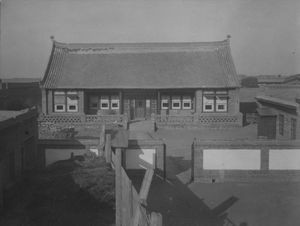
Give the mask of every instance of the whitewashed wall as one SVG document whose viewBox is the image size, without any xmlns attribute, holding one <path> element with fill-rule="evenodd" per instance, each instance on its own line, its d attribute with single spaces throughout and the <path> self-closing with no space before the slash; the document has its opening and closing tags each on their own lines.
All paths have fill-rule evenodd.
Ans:
<svg viewBox="0 0 300 226">
<path fill-rule="evenodd" d="M 300 149 L 270 149 L 269 156 L 269 169 L 272 170 L 300 170 Z"/>
<path fill-rule="evenodd" d="M 203 168 L 210 170 L 260 170 L 260 149 L 204 149 L 203 152 Z"/>
<path fill-rule="evenodd" d="M 154 149 L 127 149 L 126 152 L 126 169 L 141 169 L 154 168 L 155 166 L 155 156 L 156 150 Z"/>
</svg>

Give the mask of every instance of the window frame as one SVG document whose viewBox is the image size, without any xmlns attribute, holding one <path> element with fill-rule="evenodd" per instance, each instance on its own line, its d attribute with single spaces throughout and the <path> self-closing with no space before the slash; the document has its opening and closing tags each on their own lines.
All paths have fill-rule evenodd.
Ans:
<svg viewBox="0 0 300 226">
<path fill-rule="evenodd" d="M 228 101 L 229 97 L 228 94 L 228 90 L 203 90 L 202 97 L 202 112 L 207 113 L 211 113 L 215 112 L 220 113 L 227 113 L 228 111 Z M 206 106 L 211 106 L 211 109 L 206 109 Z M 219 106 L 224 106 L 224 109 L 219 109 Z M 207 103 L 211 102 L 210 103 L 210 104 Z"/>
<path fill-rule="evenodd" d="M 109 110 L 110 108 L 110 102 L 109 95 L 104 95 L 106 96 L 100 96 L 100 109 L 103 110 Z M 107 104 L 107 107 L 103 107 L 102 104 Z M 106 97 L 108 98 L 103 98 Z"/>
<path fill-rule="evenodd" d="M 67 91 L 66 94 L 66 107 L 67 107 L 66 111 L 69 112 L 73 112 L 71 113 L 78 112 L 79 106 L 78 108 L 79 103 L 78 98 L 79 100 L 78 96 L 78 92 L 76 91 Z M 71 99 L 70 97 L 71 95 L 76 96 L 75 99 L 76 100 Z M 75 109 L 70 109 L 70 106 L 75 106 Z M 69 102 L 74 102 L 77 104 L 72 103 L 71 105 Z"/>
<path fill-rule="evenodd" d="M 112 97 L 111 95 L 110 108 L 113 110 L 119 110 L 120 108 L 120 100 L 118 96 L 114 95 Z M 113 104 L 117 104 L 117 107 L 114 107 Z"/>
<path fill-rule="evenodd" d="M 64 91 L 57 91 L 59 90 L 53 92 L 53 105 L 54 109 L 52 110 L 56 113 L 59 113 L 66 112 L 66 92 Z M 59 97 L 57 96 L 63 97 L 63 103 L 61 103 L 57 104 L 56 101 L 56 97 Z M 62 106 L 63 109 L 60 110 L 56 108 L 58 107 L 58 106 Z"/>
<path fill-rule="evenodd" d="M 173 97 L 172 95 L 172 99 L 171 104 L 172 102 L 171 106 L 172 110 L 180 110 L 181 108 L 181 96 L 179 95 L 174 95 Z M 179 104 L 179 106 L 178 107 L 174 107 L 174 104 Z"/>
<path fill-rule="evenodd" d="M 161 109 L 164 110 L 168 110 L 170 106 L 169 103 L 169 97 L 164 95 L 163 97 L 162 95 L 161 102 Z M 164 104 L 167 104 L 167 106 L 164 106 Z"/>
<path fill-rule="evenodd" d="M 191 110 L 192 108 L 192 97 L 189 95 L 183 95 L 182 98 L 182 109 L 185 110 Z M 189 107 L 187 107 L 183 106 L 187 103 L 189 104 Z"/>
</svg>

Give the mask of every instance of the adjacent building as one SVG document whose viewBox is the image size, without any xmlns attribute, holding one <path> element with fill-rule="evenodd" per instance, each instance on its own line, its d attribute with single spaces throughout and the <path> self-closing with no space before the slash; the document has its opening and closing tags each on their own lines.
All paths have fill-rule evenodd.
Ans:
<svg viewBox="0 0 300 226">
<path fill-rule="evenodd" d="M 208 125 L 241 125 L 242 119 L 239 109 L 239 83 L 230 49 L 230 43 L 229 38 L 223 41 L 191 43 L 139 43 L 117 44 L 89 44 L 61 43 L 53 40 L 53 45 L 46 72 L 42 81 L 42 104 L 43 120 L 55 123 L 90 123 L 110 121 L 135 120 L 153 119 L 159 127 L 173 125 L 187 126 Z"/>
<path fill-rule="evenodd" d="M 16 111 L 0 111 L 0 207 L 3 203 L 2 196 L 3 198 L 3 191 L 8 188 L 12 185 L 20 178 L 25 170 L 29 170 L 34 168 L 36 164 L 36 157 L 38 133 L 37 126 L 37 112 L 35 109 L 28 110 Z"/>
<path fill-rule="evenodd" d="M 257 96 L 256 98 L 259 107 L 257 111 L 258 111 L 258 137 L 261 137 L 269 139 L 286 140 L 293 140 L 300 139 L 300 97 L 296 97 L 293 99 L 288 100 L 272 96 Z"/>
</svg>

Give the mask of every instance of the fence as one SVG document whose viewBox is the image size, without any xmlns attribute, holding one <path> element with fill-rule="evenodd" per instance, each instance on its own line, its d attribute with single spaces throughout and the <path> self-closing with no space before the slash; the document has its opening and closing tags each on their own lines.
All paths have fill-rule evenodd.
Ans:
<svg viewBox="0 0 300 226">
<path fill-rule="evenodd" d="M 122 166 L 122 148 L 116 148 L 114 153 L 113 150 L 112 152 L 110 135 L 107 134 L 105 144 L 105 154 L 106 162 L 111 164 L 115 170 L 116 174 L 115 178 L 116 196 L 116 226 L 162 226 L 162 218 L 161 214 L 153 212 L 149 214 L 146 209 L 147 202 L 147 198 L 149 191 L 154 171 L 153 169 L 147 169 L 146 173 L 144 177 L 142 185 L 139 194 L 132 184 L 132 182 L 126 172 Z"/>
<path fill-rule="evenodd" d="M 298 141 L 293 142 L 289 141 L 261 141 L 257 140 L 217 141 L 208 141 L 194 140 L 192 147 L 192 161 L 191 180 L 195 180 L 205 182 L 241 181 L 300 181 L 300 162 L 298 161 L 300 157 L 300 142 Z"/>
</svg>

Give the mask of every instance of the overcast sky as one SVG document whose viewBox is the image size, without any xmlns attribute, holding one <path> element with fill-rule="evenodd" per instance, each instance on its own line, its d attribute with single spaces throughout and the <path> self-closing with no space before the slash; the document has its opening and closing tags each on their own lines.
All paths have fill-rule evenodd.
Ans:
<svg viewBox="0 0 300 226">
<path fill-rule="evenodd" d="M 250 75 L 267 74 L 289 74 L 300 73 L 300 0 L 294 0 L 185 0 L 179 1 L 163 0 L 142 1 L 125 0 L 119 1 L 113 0 L 2 0 L 1 19 L 1 72 L 0 77 L 42 77 L 44 73 L 51 49 L 50 35 L 54 35 L 56 40 L 62 42 L 168 42 L 213 41 L 225 39 L 227 34 L 231 34 L 231 50 L 238 73 Z"/>
</svg>

